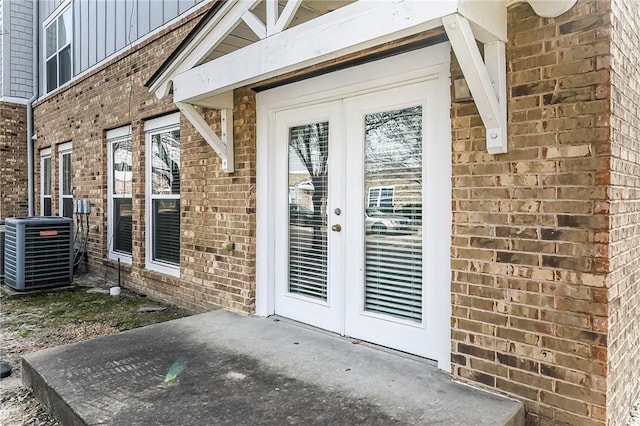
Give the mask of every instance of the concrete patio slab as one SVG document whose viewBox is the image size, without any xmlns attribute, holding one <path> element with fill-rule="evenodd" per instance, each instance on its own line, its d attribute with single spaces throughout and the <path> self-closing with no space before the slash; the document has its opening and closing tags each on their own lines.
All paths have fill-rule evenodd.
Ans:
<svg viewBox="0 0 640 426">
<path fill-rule="evenodd" d="M 377 348 L 284 320 L 243 316 L 221 310 L 159 324 L 76 344 L 54 348 L 28 355 L 23 358 L 23 381 L 64 425 L 277 425 L 286 424 L 331 425 L 524 425 L 524 412 L 521 403 L 453 382 L 449 376 L 427 361 Z"/>
</svg>

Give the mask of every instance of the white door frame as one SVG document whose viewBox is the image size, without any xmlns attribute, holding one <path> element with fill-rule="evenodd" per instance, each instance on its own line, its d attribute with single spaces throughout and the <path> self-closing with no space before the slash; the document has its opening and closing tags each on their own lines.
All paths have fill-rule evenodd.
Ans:
<svg viewBox="0 0 640 426">
<path fill-rule="evenodd" d="M 276 111 L 364 94 L 421 81 L 438 81 L 438 95 L 447 105 L 442 111 L 438 111 L 440 127 L 436 131 L 442 147 L 451 156 L 450 113 L 450 44 L 444 43 L 305 80 L 259 93 L 257 97 L 257 129 L 256 246 L 256 315 L 267 316 L 275 313 L 276 248 L 274 243 L 276 234 L 275 203 L 270 195 L 276 186 L 275 156 L 269 142 L 276 136 L 273 124 Z M 450 294 L 450 268 L 451 212 L 447 215 L 442 215 L 442 232 L 435 237 L 446 261 L 435 262 L 425 256 L 425 264 L 431 267 L 437 264 L 438 269 L 437 276 L 440 283 L 436 296 L 442 302 L 437 304 L 439 309 L 434 315 L 438 331 L 436 340 L 438 368 L 450 371 L 450 317 L 451 313 Z M 440 170 L 441 176 L 436 182 L 441 199 L 446 198 L 449 206 L 451 199 L 451 162 L 447 161 Z"/>
</svg>

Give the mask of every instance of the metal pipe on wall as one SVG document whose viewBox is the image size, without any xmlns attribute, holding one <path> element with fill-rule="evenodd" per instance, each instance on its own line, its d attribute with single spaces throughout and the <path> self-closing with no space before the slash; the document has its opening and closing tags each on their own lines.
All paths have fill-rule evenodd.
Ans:
<svg viewBox="0 0 640 426">
<path fill-rule="evenodd" d="M 32 14 L 33 18 L 33 35 L 34 39 L 32 55 L 32 83 L 33 93 L 27 104 L 27 141 L 27 160 L 28 212 L 28 216 L 34 216 L 35 212 L 34 169 L 34 135 L 33 104 L 37 99 L 39 95 L 39 49 L 40 43 L 39 18 L 39 2 L 32 2 L 33 10 Z"/>
</svg>

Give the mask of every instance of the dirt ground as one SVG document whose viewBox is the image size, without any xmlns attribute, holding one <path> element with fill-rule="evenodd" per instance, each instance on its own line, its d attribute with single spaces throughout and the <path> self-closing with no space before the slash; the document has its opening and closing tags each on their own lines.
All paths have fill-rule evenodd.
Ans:
<svg viewBox="0 0 640 426">
<path fill-rule="evenodd" d="M 10 297 L 2 291 L 0 295 L 0 360 L 9 363 L 12 368 L 12 375 L 0 380 L 0 425 L 5 426 L 27 425 L 32 426 L 58 426 L 58 422 L 47 414 L 44 409 L 21 382 L 20 357 L 25 354 L 54 346 L 74 343 L 139 327 L 182 317 L 189 314 L 185 311 L 174 307 L 164 306 L 123 289 L 119 297 L 109 296 L 109 284 L 102 278 L 83 274 L 74 280 L 74 288 L 67 290 L 52 290 L 29 296 Z"/>
</svg>

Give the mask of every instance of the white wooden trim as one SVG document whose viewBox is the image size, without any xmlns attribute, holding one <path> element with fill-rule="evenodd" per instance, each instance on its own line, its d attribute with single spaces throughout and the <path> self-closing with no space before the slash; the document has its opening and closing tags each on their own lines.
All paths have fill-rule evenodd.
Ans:
<svg viewBox="0 0 640 426">
<path fill-rule="evenodd" d="M 51 22 L 55 20 L 71 5 L 72 1 L 70 0 L 64 0 L 57 8 L 56 6 L 55 10 L 44 19 L 42 23 L 43 29 L 47 27 Z M 38 2 L 34 3 L 34 7 L 39 7 Z"/>
<path fill-rule="evenodd" d="M 195 103 L 199 100 L 237 87 L 255 82 L 327 60 L 355 52 L 406 36 L 412 35 L 441 25 L 440 17 L 456 12 L 457 1 L 452 0 L 437 2 L 374 2 L 358 1 L 321 16 L 307 23 L 299 25 L 194 68 L 182 67 L 187 70 L 174 77 L 174 101 Z"/>
<path fill-rule="evenodd" d="M 28 105 L 29 103 L 29 99 L 16 97 L 8 96 L 4 96 L 0 97 L 0 102 L 12 103 L 20 105 Z M 5 72 L 6 75 L 9 76 L 9 72 Z M 8 58 L 2 58 L 5 60 Z M 6 61 L 4 65 L 6 66 Z M 4 86 L 7 87 L 9 86 Z"/>
<path fill-rule="evenodd" d="M 64 155 L 72 155 L 72 142 L 67 142 L 58 145 L 57 148 L 58 160 L 57 164 L 58 170 L 58 195 L 59 201 L 58 210 L 59 216 L 63 216 L 63 200 L 66 198 L 73 198 L 73 177 L 72 175 L 71 194 L 63 195 L 63 163 L 62 159 Z M 73 173 L 73 163 L 71 160 L 71 167 Z M 73 160 L 73 157 L 70 158 Z M 52 190 L 53 193 L 53 187 Z"/>
<path fill-rule="evenodd" d="M 243 1 L 233 0 L 229 0 L 224 3 L 214 18 L 210 20 L 187 47 L 179 53 L 175 59 L 159 77 L 149 88 L 159 99 L 165 98 L 169 94 L 171 87 L 171 82 L 170 77 L 180 73 L 193 67 L 197 63 L 204 58 L 220 44 L 224 38 L 232 32 L 238 24 L 245 12 L 252 9 L 259 0 L 247 0 Z"/>
<path fill-rule="evenodd" d="M 276 24 L 278 19 L 278 7 L 277 0 L 266 0 L 266 21 L 267 35 L 270 36 L 272 35 L 272 31 Z"/>
<path fill-rule="evenodd" d="M 132 126 L 128 125 L 127 126 L 123 126 L 115 129 L 107 130 L 106 133 L 106 140 L 110 140 L 127 136 L 131 136 L 131 127 Z"/>
<path fill-rule="evenodd" d="M 504 52 L 504 42 L 497 42 L 489 48 L 492 64 L 491 68 L 496 75 L 494 75 L 494 83 L 498 86 L 504 86 L 504 91 L 494 89 L 488 69 L 484 63 L 468 20 L 459 14 L 453 14 L 442 19 L 445 29 L 464 75 L 486 129 L 487 151 L 492 154 L 503 153 L 507 152 L 506 105 L 506 72 L 499 71 L 500 67 L 506 68 Z M 505 98 L 499 99 L 497 93 L 505 93 Z M 495 81 L 503 78 L 503 81 Z"/>
<path fill-rule="evenodd" d="M 440 80 L 436 95 L 449 104 L 449 71 L 450 47 L 447 43 L 407 53 L 356 67 L 343 70 L 258 93 L 257 98 L 257 121 L 256 254 L 256 315 L 267 316 L 275 313 L 275 263 L 277 254 L 275 248 L 276 223 L 274 201 L 272 196 L 276 173 L 273 166 L 275 161 L 270 142 L 275 137 L 275 130 L 272 125 L 277 111 L 369 93 L 380 90 L 404 85 L 416 81 Z M 451 314 L 449 249 L 451 238 L 451 211 L 434 218 L 443 224 L 434 236 L 441 243 L 436 250 L 443 258 L 437 258 L 428 266 L 436 268 L 440 283 L 438 296 L 447 302 L 438 304 L 434 313 L 441 325 L 436 336 L 438 368 L 450 372 L 450 318 Z M 437 200 L 447 206 L 451 206 L 451 161 L 443 161 L 439 169 L 439 176 L 430 175 L 437 187 L 433 188 Z M 440 111 L 435 111 L 439 116 L 437 134 L 429 136 L 441 142 L 430 146 L 441 155 L 451 155 L 449 109 Z"/>
<path fill-rule="evenodd" d="M 180 278 L 180 265 L 173 265 L 153 260 L 152 255 L 152 238 L 153 234 L 152 211 L 152 198 L 151 175 L 152 171 L 151 142 L 151 136 L 161 132 L 180 129 L 179 123 L 180 113 L 175 113 L 146 121 L 144 125 L 145 135 L 145 241 L 145 269 Z M 182 195 L 175 197 L 166 197 L 180 200 Z M 154 198 L 162 198 L 157 196 Z"/>
<path fill-rule="evenodd" d="M 267 38 L 267 32 L 265 24 L 257 17 L 255 15 L 252 11 L 248 10 L 242 15 L 242 19 L 257 36 L 261 39 Z"/>
<path fill-rule="evenodd" d="M 494 138 L 491 130 L 487 129 L 487 150 L 491 153 L 505 153 L 508 151 L 507 116 L 507 87 L 505 42 L 501 41 L 494 41 L 485 44 L 484 49 L 484 61 L 486 65 L 487 72 L 490 78 L 492 86 L 497 97 L 499 108 L 498 115 L 500 126 L 500 137 Z"/>
<path fill-rule="evenodd" d="M 160 129 L 164 127 L 173 126 L 179 126 L 180 120 L 180 114 L 177 112 L 163 116 L 145 121 L 144 126 L 144 131 L 146 132 Z"/>
<path fill-rule="evenodd" d="M 57 144 L 57 149 L 58 153 L 67 152 L 71 151 L 73 147 L 72 144 L 72 142 L 65 142 L 67 143 L 62 143 L 58 145 Z"/>
<path fill-rule="evenodd" d="M 233 109 L 225 108 L 220 110 L 221 118 L 221 137 L 218 136 L 195 108 L 191 104 L 180 102 L 175 102 L 175 104 L 196 129 L 210 145 L 222 160 L 222 170 L 231 174 L 234 170 L 234 151 L 233 128 Z"/>
<path fill-rule="evenodd" d="M 302 3 L 302 0 L 288 0 L 288 1 L 280 16 L 275 23 L 274 27 L 269 31 L 269 35 L 275 34 L 283 31 L 290 24 L 294 17 L 297 11 Z"/>
<path fill-rule="evenodd" d="M 107 258 L 116 261 L 120 260 L 123 264 L 132 264 L 132 255 L 116 252 L 113 249 L 114 228 L 113 219 L 113 198 L 129 198 L 133 199 L 133 194 L 129 197 L 115 197 L 113 193 L 113 165 L 112 146 L 114 142 L 118 142 L 128 136 L 131 141 L 131 126 L 130 125 L 106 131 L 107 165 L 108 165 L 107 178 L 108 183 L 107 202 Z"/>
<path fill-rule="evenodd" d="M 50 200 L 52 199 L 52 193 L 48 195 L 44 195 L 44 181 L 43 177 L 44 165 L 44 160 L 49 158 L 50 162 L 49 177 L 49 182 L 51 186 L 51 192 L 53 187 L 52 180 L 52 159 L 52 152 L 51 148 L 45 148 L 40 151 L 40 215 L 43 216 L 44 214 L 44 199 L 47 198 Z"/>
<path fill-rule="evenodd" d="M 458 12 L 470 21 L 475 35 L 477 39 L 484 43 L 497 40 L 507 41 L 507 7 L 504 0 L 495 1 L 459 0 L 458 8 Z"/>
</svg>

